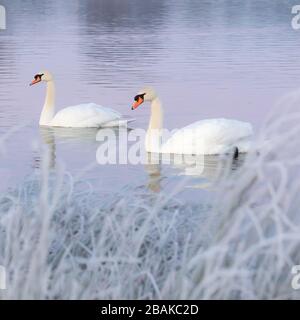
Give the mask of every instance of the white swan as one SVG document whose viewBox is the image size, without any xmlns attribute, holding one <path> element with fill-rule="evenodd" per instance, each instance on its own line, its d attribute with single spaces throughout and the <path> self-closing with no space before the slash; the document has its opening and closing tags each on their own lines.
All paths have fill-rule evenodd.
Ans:
<svg viewBox="0 0 300 320">
<path fill-rule="evenodd" d="M 47 83 L 47 90 L 45 102 L 41 114 L 39 122 L 40 126 L 67 127 L 75 127 L 79 128 L 90 127 L 110 127 L 126 125 L 129 122 L 133 121 L 133 119 L 123 119 L 120 113 L 114 110 L 93 103 L 83 104 L 68 107 L 61 110 L 55 114 L 55 86 L 53 77 L 50 72 L 46 71 L 37 74 L 29 85 L 33 85 L 43 81 Z"/>
<path fill-rule="evenodd" d="M 178 154 L 198 154 L 215 155 L 225 153 L 234 152 L 236 157 L 239 152 L 243 153 L 248 151 L 250 146 L 253 130 L 251 124 L 235 120 L 223 119 L 210 119 L 195 122 L 177 131 L 163 144 L 165 131 L 163 128 L 163 111 L 160 99 L 152 88 L 147 87 L 139 92 L 139 93 L 134 99 L 135 101 L 132 106 L 132 111 L 145 101 L 151 102 L 151 115 L 149 125 L 145 139 L 145 148 L 147 152 Z"/>
</svg>

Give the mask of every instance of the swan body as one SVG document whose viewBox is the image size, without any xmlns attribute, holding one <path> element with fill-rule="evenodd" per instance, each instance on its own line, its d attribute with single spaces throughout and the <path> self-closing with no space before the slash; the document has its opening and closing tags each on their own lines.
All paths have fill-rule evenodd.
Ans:
<svg viewBox="0 0 300 320">
<path fill-rule="evenodd" d="M 135 102 L 131 109 L 135 109 L 145 101 L 151 101 L 151 115 L 148 129 L 146 134 L 145 143 L 145 148 L 147 152 L 175 154 L 195 154 L 214 155 L 233 152 L 235 150 L 241 153 L 245 153 L 249 151 L 251 144 L 251 139 L 253 136 L 253 129 L 250 123 L 227 119 L 208 119 L 195 122 L 173 133 L 170 137 L 166 137 L 166 131 L 163 127 L 163 112 L 161 102 L 152 88 L 144 88 L 135 98 Z"/>
<path fill-rule="evenodd" d="M 98 105 L 94 103 L 82 104 L 65 108 L 55 114 L 55 86 L 53 77 L 47 70 L 36 75 L 31 83 L 31 86 L 44 80 L 47 84 L 47 90 L 46 97 L 43 109 L 41 113 L 39 124 L 42 126 L 65 127 L 81 128 L 104 127 L 110 127 L 126 125 L 129 122 L 134 121 L 131 119 L 125 120 L 127 119 L 122 118 L 121 114 L 114 110 L 109 108 Z"/>
<path fill-rule="evenodd" d="M 55 115 L 48 125 L 56 127 L 75 127 L 79 128 L 88 127 L 96 127 L 107 126 L 111 123 L 114 127 L 121 118 L 121 114 L 109 108 L 104 107 L 93 103 L 84 104 L 73 106 L 68 107 L 61 110 Z"/>
<path fill-rule="evenodd" d="M 248 123 L 229 119 L 206 119 L 208 120 L 197 121 L 179 130 L 161 146 L 161 153 L 189 154 L 200 154 L 213 155 L 225 153 L 232 151 L 236 146 L 241 153 L 248 152 L 250 146 L 249 139 L 253 134 L 252 126 Z"/>
</svg>

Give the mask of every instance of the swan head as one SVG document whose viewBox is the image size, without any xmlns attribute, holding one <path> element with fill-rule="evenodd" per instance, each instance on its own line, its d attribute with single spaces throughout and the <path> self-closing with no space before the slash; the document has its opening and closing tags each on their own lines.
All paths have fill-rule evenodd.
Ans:
<svg viewBox="0 0 300 320">
<path fill-rule="evenodd" d="M 139 106 L 146 101 L 147 101 L 151 102 L 157 98 L 157 95 L 154 89 L 150 87 L 145 87 L 144 89 L 140 90 L 138 94 L 134 97 L 134 102 L 132 106 L 132 110 L 134 110 Z"/>
<path fill-rule="evenodd" d="M 31 86 L 43 81 L 46 82 L 52 81 L 53 79 L 53 78 L 52 74 L 48 71 L 43 71 L 38 73 L 34 76 L 34 80 L 30 83 L 30 87 Z"/>
</svg>

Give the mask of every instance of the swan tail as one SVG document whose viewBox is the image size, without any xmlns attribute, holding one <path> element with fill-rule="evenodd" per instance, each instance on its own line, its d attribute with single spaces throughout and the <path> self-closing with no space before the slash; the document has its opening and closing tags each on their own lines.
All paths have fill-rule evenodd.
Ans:
<svg viewBox="0 0 300 320">
<path fill-rule="evenodd" d="M 233 152 L 233 159 L 236 160 L 238 159 L 239 155 L 239 151 L 238 147 L 235 146 Z"/>
</svg>

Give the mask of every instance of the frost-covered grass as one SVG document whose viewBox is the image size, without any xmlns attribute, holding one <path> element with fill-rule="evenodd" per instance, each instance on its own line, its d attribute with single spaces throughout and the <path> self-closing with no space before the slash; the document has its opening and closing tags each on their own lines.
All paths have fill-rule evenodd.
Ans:
<svg viewBox="0 0 300 320">
<path fill-rule="evenodd" d="M 47 168 L 47 161 L 45 157 L 41 172 L 29 177 L 18 189 L 3 196 L 0 201 L 0 264 L 7 268 L 7 290 L 0 293 L 5 299 L 43 299 L 62 298 L 66 299 L 109 298 L 145 298 L 164 297 L 160 286 L 165 282 L 169 272 L 175 272 L 180 268 L 182 257 L 192 235 L 197 231 L 197 226 L 203 217 L 200 212 L 207 213 L 207 208 L 199 206 L 187 206 L 174 198 L 170 193 L 168 197 L 147 191 L 146 187 L 128 187 L 108 197 L 95 194 L 89 184 L 81 181 L 74 181 L 72 176 L 66 173 L 51 174 Z"/>
<path fill-rule="evenodd" d="M 300 216 L 299 212 L 300 196 L 300 130 L 299 93 L 295 92 L 282 100 L 273 114 L 266 122 L 257 140 L 258 152 L 254 151 L 248 155 L 245 164 L 233 175 L 224 175 L 215 183 L 216 197 L 210 208 L 202 204 L 194 205 L 176 200 L 176 193 L 156 195 L 142 187 L 129 188 L 107 197 L 96 195 L 87 183 L 75 181 L 67 172 L 49 173 L 46 156 L 41 172 L 30 177 L 16 190 L 1 196 L 0 205 L 0 264 L 7 268 L 7 290 L 0 292 L 1 299 L 50 299 L 54 298 L 75 299 L 151 299 L 155 298 L 176 299 L 253 299 L 300 298 L 300 293 L 291 288 L 291 267 L 300 263 Z"/>
</svg>

